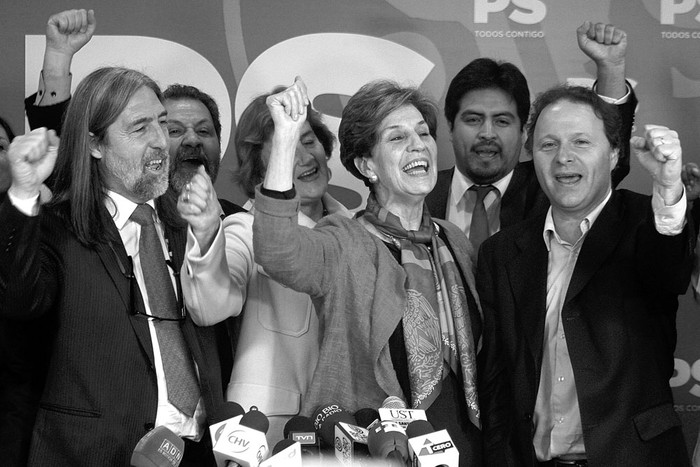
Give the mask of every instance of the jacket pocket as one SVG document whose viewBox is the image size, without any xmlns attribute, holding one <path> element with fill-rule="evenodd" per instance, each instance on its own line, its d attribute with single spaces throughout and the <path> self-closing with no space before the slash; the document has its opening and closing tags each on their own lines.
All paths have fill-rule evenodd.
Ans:
<svg viewBox="0 0 700 467">
<path fill-rule="evenodd" d="M 635 415 L 633 419 L 637 432 L 642 440 L 648 441 L 670 429 L 681 426 L 681 421 L 674 409 L 672 403 L 666 403 L 646 410 Z"/>
<path fill-rule="evenodd" d="M 99 418 L 103 415 L 99 412 L 60 405 L 42 402 L 39 405 L 41 408 L 47 411 L 63 414 L 91 418 Z"/>
<path fill-rule="evenodd" d="M 314 308 L 308 295 L 297 292 L 278 283 L 270 278 L 263 271 L 258 265 L 258 278 L 257 315 L 260 325 L 267 330 L 295 337 L 302 336 L 308 332 Z"/>
</svg>

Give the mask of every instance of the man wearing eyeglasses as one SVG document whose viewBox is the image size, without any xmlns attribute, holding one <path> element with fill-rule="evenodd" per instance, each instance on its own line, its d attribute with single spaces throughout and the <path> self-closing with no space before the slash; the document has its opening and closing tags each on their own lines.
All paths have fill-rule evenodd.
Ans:
<svg viewBox="0 0 700 467">
<path fill-rule="evenodd" d="M 182 306 L 178 275 L 185 244 L 185 226 L 176 211 L 176 198 L 167 192 L 169 171 L 167 115 L 160 90 L 149 77 L 126 68 L 100 68 L 81 81 L 66 112 L 60 149 L 55 133 L 41 128 L 14 140 L 9 151 L 12 182 L 6 199 L 0 203 L 0 315 L 16 320 L 50 316 L 56 326 L 46 381 L 32 438 L 29 465 L 127 465 L 138 440 L 155 426 L 166 426 L 186 441 L 182 465 L 214 465 L 206 424 L 223 402 L 220 370 L 211 329 L 195 329 Z M 38 205 L 38 187 L 54 172 L 54 199 L 47 205 Z"/>
</svg>

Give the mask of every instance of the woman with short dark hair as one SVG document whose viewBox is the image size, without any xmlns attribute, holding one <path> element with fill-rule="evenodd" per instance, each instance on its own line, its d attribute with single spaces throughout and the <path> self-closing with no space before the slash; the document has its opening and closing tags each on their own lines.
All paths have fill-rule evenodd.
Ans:
<svg viewBox="0 0 700 467">
<path fill-rule="evenodd" d="M 318 405 L 332 402 L 352 412 L 365 407 L 377 408 L 387 396 L 400 396 L 412 408 L 423 409 L 436 430 L 446 428 L 460 451 L 461 465 L 482 465 L 480 416 L 476 383 L 476 347 L 481 331 L 481 318 L 470 258 L 472 248 L 462 231 L 450 223 L 431 218 L 423 201 L 433 188 L 437 177 L 436 106 L 417 89 L 382 80 L 366 84 L 349 100 L 343 112 L 339 132 L 341 159 L 347 169 L 371 188 L 366 208 L 353 219 L 328 216 L 311 229 L 296 224 L 300 190 L 293 176 L 293 145 L 305 123 L 309 99 L 303 82 L 298 78 L 291 87 L 266 99 L 275 127 L 265 180 L 256 193 L 256 208 L 253 235 L 257 262 L 277 281 L 312 297 L 323 330 L 319 361 L 302 406 L 302 414 L 311 415 Z"/>
</svg>

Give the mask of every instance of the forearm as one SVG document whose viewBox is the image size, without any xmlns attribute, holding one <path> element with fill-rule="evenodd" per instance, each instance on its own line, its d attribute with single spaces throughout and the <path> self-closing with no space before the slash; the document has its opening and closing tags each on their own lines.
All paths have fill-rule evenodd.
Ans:
<svg viewBox="0 0 700 467">
<path fill-rule="evenodd" d="M 619 99 L 623 97 L 627 94 L 627 87 L 625 79 L 625 62 L 624 59 L 615 63 L 602 62 L 597 64 L 597 83 L 596 92 L 600 95 L 615 99 Z"/>
<path fill-rule="evenodd" d="M 6 318 L 23 320 L 36 318 L 45 313 L 54 304 L 56 275 L 51 273 L 51 255 L 45 255 L 47 260 L 42 260 L 40 248 L 40 216 L 26 216 L 14 207 L 7 197 L 0 204 L 0 315 Z"/>
<path fill-rule="evenodd" d="M 253 243 L 257 261 L 271 277 L 282 284 L 300 292 L 306 293 L 313 297 L 322 295 L 324 290 L 332 283 L 333 271 L 340 263 L 339 255 L 340 247 L 332 235 L 323 235 L 315 229 L 298 226 L 298 217 L 299 197 L 290 200 L 265 197 L 258 189 L 256 193 L 255 218 L 253 226 Z"/>
<path fill-rule="evenodd" d="M 246 298 L 247 276 L 246 271 L 251 268 L 246 265 L 246 261 L 237 261 L 232 257 L 231 269 L 227 259 L 229 246 L 225 238 L 225 233 L 222 226 L 215 236 L 213 241 L 206 254 L 202 255 L 196 240 L 189 228 L 185 258 L 182 268 L 182 286 L 185 303 L 195 323 L 201 326 L 208 326 L 221 322 L 229 317 L 239 315 Z M 252 262 L 252 256 L 248 262 Z"/>
</svg>

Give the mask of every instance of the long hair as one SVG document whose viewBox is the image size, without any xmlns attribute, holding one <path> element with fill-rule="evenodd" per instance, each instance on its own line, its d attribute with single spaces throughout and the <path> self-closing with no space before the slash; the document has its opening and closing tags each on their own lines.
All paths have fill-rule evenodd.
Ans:
<svg viewBox="0 0 700 467">
<path fill-rule="evenodd" d="M 103 174 L 99 167 L 100 160 L 92 157 L 90 143 L 92 137 L 95 143 L 105 143 L 109 126 L 115 122 L 135 93 L 144 86 L 152 90 L 161 102 L 163 98 L 160 89 L 154 81 L 140 72 L 130 69 L 118 67 L 104 67 L 92 72 L 79 83 L 65 114 L 55 171 L 54 195 L 51 205 L 69 204 L 69 212 L 59 211 L 67 216 L 76 236 L 82 244 L 91 247 L 114 239 L 109 236 L 108 222 L 112 222 L 105 207 L 106 185 Z"/>
</svg>

